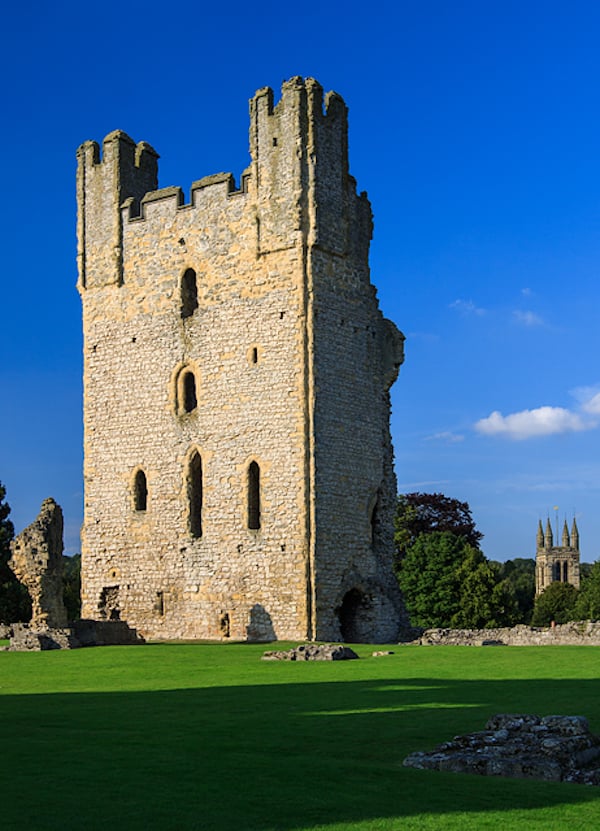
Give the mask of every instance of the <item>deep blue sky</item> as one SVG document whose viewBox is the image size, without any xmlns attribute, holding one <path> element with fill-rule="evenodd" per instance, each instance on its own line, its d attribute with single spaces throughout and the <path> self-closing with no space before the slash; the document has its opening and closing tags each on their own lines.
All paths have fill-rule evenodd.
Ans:
<svg viewBox="0 0 600 831">
<path fill-rule="evenodd" d="M 6 485 L 17 532 L 36 517 L 42 499 L 52 494 L 65 510 L 67 551 L 76 552 L 82 514 L 81 345 L 80 304 L 75 288 L 75 149 L 86 139 L 100 140 L 115 127 L 152 144 L 160 154 L 160 184 L 188 186 L 194 179 L 223 170 L 239 175 L 248 162 L 248 100 L 257 88 L 270 84 L 278 95 L 282 80 L 297 74 L 314 77 L 343 96 L 350 109 L 350 165 L 360 190 L 368 190 L 376 220 L 370 265 L 383 310 L 407 334 L 406 361 L 393 393 L 393 429 L 399 490 L 440 491 L 470 503 L 489 557 L 534 556 L 537 518 L 578 515 L 583 558 L 591 562 L 600 556 L 600 382 L 599 354 L 600 186 L 600 4 L 589 2 L 332 2 L 321 7 L 278 3 L 169 4 L 37 3 L 5 10 L 0 34 L 2 201 L 2 360 L 0 364 L 0 480 Z"/>
</svg>

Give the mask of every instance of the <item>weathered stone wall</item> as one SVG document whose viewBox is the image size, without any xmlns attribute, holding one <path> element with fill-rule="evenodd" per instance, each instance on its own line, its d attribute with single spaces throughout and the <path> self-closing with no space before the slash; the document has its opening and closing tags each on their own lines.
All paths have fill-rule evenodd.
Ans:
<svg viewBox="0 0 600 831">
<path fill-rule="evenodd" d="M 427 629 L 416 635 L 413 631 L 406 641 L 417 642 L 423 645 L 465 645 L 469 646 L 498 645 L 524 646 L 537 645 L 600 645 L 600 621 L 577 621 L 546 628 L 535 628 L 524 625 L 520 625 L 510 628 L 482 629 L 475 630 Z"/>
<path fill-rule="evenodd" d="M 315 81 L 295 78 L 285 84 L 277 108 L 270 89 L 260 90 L 251 102 L 251 163 L 237 191 L 229 173 L 194 182 L 188 205 L 177 187 L 156 191 L 156 153 L 117 131 L 106 138 L 102 158 L 94 142 L 83 144 L 78 154 L 80 288 L 84 320 L 85 514 L 82 545 L 82 615 L 125 620 L 147 637 L 326 638 L 340 638 L 340 610 L 349 591 L 356 591 L 356 602 L 345 607 L 345 630 L 365 640 L 390 640 L 398 630 L 402 608 L 391 570 L 391 514 L 395 489 L 389 433 L 389 389 L 402 359 L 402 336 L 380 313 L 368 272 L 371 208 L 348 174 L 346 107 L 338 96 L 329 94 L 324 108 L 321 89 Z M 260 468 L 260 528 L 248 528 L 248 468 L 254 461 Z M 186 271 L 194 270 L 197 295 L 184 314 Z M 190 480 L 196 481 L 201 458 L 201 495 L 190 509 Z M 186 398 L 186 374 L 194 374 L 195 407 Z M 137 482 L 141 476 L 147 490 L 140 501 Z"/>
<path fill-rule="evenodd" d="M 63 517 L 61 507 L 51 498 L 47 498 L 42 504 L 38 517 L 11 542 L 11 558 L 8 563 L 17 578 L 28 589 L 32 603 L 32 612 L 31 625 L 38 628 L 63 627 L 67 625 L 67 614 L 63 599 Z"/>
</svg>

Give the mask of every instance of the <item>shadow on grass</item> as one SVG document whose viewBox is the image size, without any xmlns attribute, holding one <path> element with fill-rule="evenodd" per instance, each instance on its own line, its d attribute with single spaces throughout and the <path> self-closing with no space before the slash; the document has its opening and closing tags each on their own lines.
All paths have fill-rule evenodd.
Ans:
<svg viewBox="0 0 600 831">
<path fill-rule="evenodd" d="M 532 809 L 579 803 L 599 803 L 600 791 L 579 786 L 423 772 L 402 768 L 402 759 L 412 750 L 427 749 L 457 733 L 481 728 L 490 714 L 501 711 L 583 713 L 599 719 L 598 682 L 593 680 L 545 681 L 469 681 L 391 678 L 382 680 L 280 684 L 148 692 L 62 693 L 0 697 L 0 713 L 6 789 L 2 801 L 2 829 L 153 829 L 287 830 L 381 818 L 397 818 L 399 828 L 405 819 L 431 814 Z"/>
</svg>

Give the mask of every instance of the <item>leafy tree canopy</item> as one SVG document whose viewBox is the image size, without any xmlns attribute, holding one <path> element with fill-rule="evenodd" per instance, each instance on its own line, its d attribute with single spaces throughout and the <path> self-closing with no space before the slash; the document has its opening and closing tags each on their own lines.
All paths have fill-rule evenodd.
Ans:
<svg viewBox="0 0 600 831">
<path fill-rule="evenodd" d="M 63 556 L 63 577 L 64 589 L 63 596 L 69 622 L 80 618 L 81 608 L 81 554 L 76 554 L 72 556 Z"/>
<path fill-rule="evenodd" d="M 19 621 L 28 621 L 31 616 L 31 600 L 26 588 L 20 584 L 8 564 L 11 555 L 10 544 L 14 536 L 14 527 L 12 522 L 8 519 L 11 508 L 5 500 L 6 492 L 5 486 L 0 483 L 0 623 L 11 623 Z"/>
<path fill-rule="evenodd" d="M 600 620 L 600 560 L 589 567 L 586 578 L 582 580 L 581 587 L 577 601 L 575 611 L 575 615 L 576 619 L 587 620 Z M 589 566 L 591 564 L 580 564 Z"/>
<path fill-rule="evenodd" d="M 11 510 L 9 504 L 5 501 L 6 493 L 6 488 L 0 481 L 0 584 L 15 578 L 7 564 L 11 554 L 10 549 L 10 543 L 14 536 L 14 528 L 13 524 L 8 517 Z"/>
<path fill-rule="evenodd" d="M 533 626 L 549 626 L 553 620 L 557 623 L 565 623 L 576 618 L 575 610 L 578 594 L 577 590 L 573 585 L 556 581 L 552 583 L 536 598 L 531 622 Z"/>
<path fill-rule="evenodd" d="M 515 622 L 529 624 L 532 616 L 535 596 L 535 574 L 536 564 L 534 558 L 515 558 L 502 563 L 496 563 L 499 570 L 500 578 L 509 582 L 513 590 L 517 604 L 517 614 Z"/>
<path fill-rule="evenodd" d="M 479 548 L 479 543 L 483 536 L 476 528 L 468 503 L 437 493 L 432 494 L 416 492 L 399 495 L 395 517 L 395 541 L 397 562 L 402 559 L 405 553 L 416 541 L 421 534 L 429 534 L 433 532 L 450 532 L 475 548 Z"/>
<path fill-rule="evenodd" d="M 430 533 L 422 533 L 408 549 L 400 565 L 398 577 L 411 622 L 415 626 L 430 627 L 477 628 L 512 624 L 516 613 L 516 601 L 510 584 L 499 579 L 498 569 L 486 559 L 480 550 L 450 531 L 434 531 Z"/>
</svg>

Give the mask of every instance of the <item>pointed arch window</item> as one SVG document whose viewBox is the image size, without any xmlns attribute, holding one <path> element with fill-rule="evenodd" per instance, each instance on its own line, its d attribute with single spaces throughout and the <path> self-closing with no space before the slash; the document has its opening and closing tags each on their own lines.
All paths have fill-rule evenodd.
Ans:
<svg viewBox="0 0 600 831">
<path fill-rule="evenodd" d="M 135 474 L 133 491 L 134 505 L 134 509 L 139 512 L 143 512 L 147 510 L 148 493 L 146 476 L 143 470 L 139 469 Z"/>
<path fill-rule="evenodd" d="M 247 510 L 248 528 L 251 530 L 259 530 L 261 526 L 260 482 L 260 467 L 254 460 L 248 467 L 247 498 Z"/>
<path fill-rule="evenodd" d="M 202 518 L 203 496 L 203 481 L 202 462 L 200 456 L 195 450 L 189 461 L 187 486 L 189 509 L 189 530 L 192 537 L 199 538 L 202 536 Z"/>
<path fill-rule="evenodd" d="M 197 279 L 196 272 L 190 268 L 184 272 L 181 282 L 181 317 L 184 319 L 192 316 L 198 307 Z"/>
</svg>

